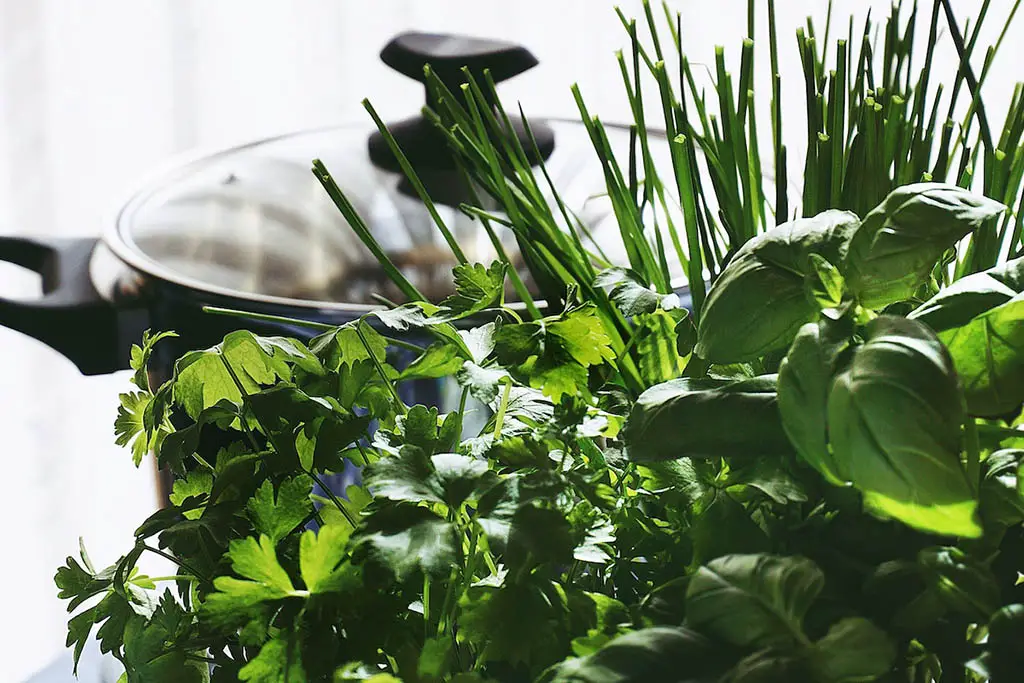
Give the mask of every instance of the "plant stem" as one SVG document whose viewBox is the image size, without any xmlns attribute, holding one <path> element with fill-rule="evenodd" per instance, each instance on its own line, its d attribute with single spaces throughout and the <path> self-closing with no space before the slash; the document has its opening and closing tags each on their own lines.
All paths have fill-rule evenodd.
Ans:
<svg viewBox="0 0 1024 683">
<path fill-rule="evenodd" d="M 498 411 L 497 412 L 495 422 L 495 427 L 493 433 L 495 439 L 499 439 L 508 403 L 512 384 L 511 381 L 506 381 Z"/>
<path fill-rule="evenodd" d="M 369 345 L 365 337 L 361 328 L 364 323 L 362 318 L 353 326 L 360 340 L 372 362 L 377 372 L 389 390 L 401 414 L 404 415 L 408 413 L 408 408 L 404 403 L 390 379 L 386 375 L 380 361 Z"/>
<path fill-rule="evenodd" d="M 980 445 L 977 424 L 975 418 L 968 416 L 964 424 L 966 452 L 966 462 L 967 476 L 972 489 L 976 494 L 979 489 L 980 485 Z"/>
<path fill-rule="evenodd" d="M 209 579 L 205 577 L 184 561 L 148 544 L 141 544 L 143 549 L 151 552 L 170 561 L 180 568 L 185 570 L 195 576 L 197 580 L 207 584 L 212 583 Z"/>
</svg>

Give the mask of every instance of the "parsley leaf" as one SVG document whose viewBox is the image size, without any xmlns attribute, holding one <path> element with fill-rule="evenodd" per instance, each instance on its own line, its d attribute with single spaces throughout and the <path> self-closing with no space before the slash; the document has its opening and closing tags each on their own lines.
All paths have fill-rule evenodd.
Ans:
<svg viewBox="0 0 1024 683">
<path fill-rule="evenodd" d="M 300 538 L 299 553 L 299 564 L 302 577 L 308 591 L 313 594 L 337 590 L 346 577 L 344 568 L 336 569 L 345 556 L 351 528 L 340 524 L 329 524 L 320 528 L 319 532 L 305 531 Z"/>
<path fill-rule="evenodd" d="M 501 303 L 504 292 L 504 282 L 508 264 L 502 261 L 494 261 L 487 269 L 481 264 L 460 264 L 453 268 L 455 292 L 441 303 L 441 307 L 450 315 L 454 313 L 454 317 L 463 317 Z"/>
<path fill-rule="evenodd" d="M 354 550 L 362 557 L 389 569 L 400 582 L 418 570 L 435 577 L 447 576 L 460 554 L 460 547 L 455 527 L 426 508 L 410 505 L 401 504 L 381 508 L 365 519 L 364 523 L 353 536 Z"/>
<path fill-rule="evenodd" d="M 120 403 L 114 425 L 116 439 L 115 444 L 121 446 L 131 446 L 134 464 L 138 467 L 148 450 L 149 443 L 144 422 L 144 413 L 152 398 L 150 394 L 142 392 L 129 392 L 120 395 Z"/>
<path fill-rule="evenodd" d="M 387 340 L 363 320 L 358 320 L 316 337 L 310 343 L 310 348 L 329 370 L 337 371 L 342 367 L 351 367 L 358 362 L 372 359 L 370 353 L 379 360 L 384 360 L 387 347 Z M 365 346 L 360 336 L 360 332 L 366 341 Z"/>
<path fill-rule="evenodd" d="M 296 634 L 283 633 L 264 644 L 258 655 L 239 671 L 239 680 L 251 683 L 306 683 L 307 679 L 303 666 L 299 649 L 293 639 Z"/>
<path fill-rule="evenodd" d="M 234 571 L 246 580 L 228 576 L 217 577 L 214 581 L 215 592 L 211 593 L 203 604 L 202 613 L 215 626 L 226 626 L 237 623 L 239 619 L 244 623 L 262 603 L 300 595 L 295 589 L 288 575 L 278 561 L 273 542 L 269 537 L 262 535 L 258 540 L 253 537 L 232 541 L 228 551 Z"/>
<path fill-rule="evenodd" d="M 267 536 L 275 544 L 290 533 L 313 512 L 313 507 L 310 497 L 312 482 L 308 477 L 300 476 L 285 480 L 278 488 L 275 496 L 273 483 L 269 480 L 263 483 L 248 502 L 247 513 L 256 531 Z"/>
</svg>

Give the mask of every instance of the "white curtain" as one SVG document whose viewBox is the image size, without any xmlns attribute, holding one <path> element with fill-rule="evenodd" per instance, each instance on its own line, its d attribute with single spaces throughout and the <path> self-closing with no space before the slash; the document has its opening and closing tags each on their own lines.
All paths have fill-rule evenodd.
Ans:
<svg viewBox="0 0 1024 683">
<path fill-rule="evenodd" d="M 611 121 L 628 116 L 613 51 L 629 44 L 609 1 L 595 0 L 277 0 L 0 0 L 0 234 L 97 235 L 108 215 L 143 173 L 173 154 L 201 146 L 225 145 L 286 131 L 349 120 L 368 121 L 359 101 L 368 96 L 387 119 L 404 116 L 420 108 L 423 88 L 381 65 L 376 54 L 393 34 L 408 29 L 466 33 L 522 42 L 537 54 L 542 65 L 502 86 L 503 97 L 536 115 L 573 116 L 576 112 L 568 87 L 578 81 L 591 109 Z M 124 374 L 84 379 L 67 360 L 35 341 L 0 327 L 0 582 L 5 594 L 0 640 L 0 681 L 21 681 L 59 654 L 63 647 L 66 616 L 51 581 L 55 569 L 83 535 L 96 563 L 108 563 L 130 544 L 132 530 L 156 504 L 151 468 L 133 469 L 129 455 L 113 445 L 112 428 L 117 394 L 128 385 Z M 735 69 L 746 22 L 745 0 L 673 1 L 684 14 L 684 40 L 689 53 L 713 66 L 713 45 L 724 44 Z M 826 0 L 779 0 L 781 46 L 791 132 L 801 130 L 802 93 L 793 31 L 809 13 L 824 24 Z M 985 92 L 990 102 L 1002 107 L 1009 98 L 1024 36 L 1024 19 L 1017 24 Z M 0 264 L 0 297 L 32 297 L 38 293 L 38 280 L 17 268 Z M 872 6 L 878 19 L 887 11 L 889 0 L 835 2 L 835 16 L 844 33 L 848 13 Z M 942 52 L 937 73 L 951 74 L 957 59 L 949 47 Z M 956 0 L 958 12 L 975 15 L 981 0 Z M 638 0 L 619 2 L 627 16 L 641 16 Z M 998 18 L 1013 2 L 998 0 L 990 11 Z M 769 111 L 762 87 L 760 112 Z M 766 63 L 758 76 L 768 84 Z"/>
</svg>

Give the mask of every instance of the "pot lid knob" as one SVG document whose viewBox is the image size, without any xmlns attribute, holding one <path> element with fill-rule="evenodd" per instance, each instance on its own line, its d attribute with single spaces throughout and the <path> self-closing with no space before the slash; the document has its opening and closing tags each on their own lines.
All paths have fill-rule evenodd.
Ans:
<svg viewBox="0 0 1024 683">
<path fill-rule="evenodd" d="M 458 94 L 466 80 L 463 68 L 467 69 L 476 82 L 484 83 L 484 71 L 489 71 L 495 83 L 507 80 L 537 65 L 539 60 L 526 48 L 509 42 L 450 34 L 407 32 L 394 37 L 382 50 L 380 56 L 383 62 L 400 73 L 426 84 L 424 69 L 428 65 L 450 92 Z M 454 170 L 454 163 L 443 135 L 432 122 L 421 115 L 387 125 L 389 130 L 417 172 Z M 374 132 L 369 139 L 369 154 L 374 166 L 399 173 L 400 166 L 380 132 Z M 542 159 L 547 159 L 554 150 L 554 133 L 545 123 L 531 121 L 530 126 Z M 512 117 L 512 126 L 524 150 L 531 150 L 533 146 L 521 121 Z M 426 104 L 432 106 L 431 90 L 427 87 Z"/>
</svg>

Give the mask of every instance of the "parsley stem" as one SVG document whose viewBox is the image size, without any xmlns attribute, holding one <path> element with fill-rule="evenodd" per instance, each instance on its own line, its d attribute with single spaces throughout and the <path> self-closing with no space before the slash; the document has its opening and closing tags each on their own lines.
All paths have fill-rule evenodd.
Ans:
<svg viewBox="0 0 1024 683">
<path fill-rule="evenodd" d="M 506 381 L 500 405 L 495 419 L 494 438 L 497 439 L 500 437 L 501 430 L 503 426 L 504 419 L 508 404 L 512 384 L 511 381 Z"/>
<path fill-rule="evenodd" d="M 211 583 L 211 581 L 184 561 L 148 544 L 141 544 L 142 548 L 151 552 L 172 562 L 179 567 L 190 573 L 203 583 Z"/>
<path fill-rule="evenodd" d="M 230 363 L 224 355 L 219 355 L 221 361 L 239 392 L 243 401 L 243 405 L 249 405 L 249 397 L 247 392 Z M 242 429 L 249 441 L 254 452 L 259 452 L 262 450 L 259 446 L 257 441 L 244 415 L 238 417 Z M 275 445 L 274 450 L 280 452 Z M 268 439 L 270 438 L 268 432 Z"/>
<path fill-rule="evenodd" d="M 430 582 L 428 574 L 424 574 L 423 581 L 423 596 L 422 603 L 423 607 L 424 629 L 424 639 L 429 641 L 430 635 Z M 444 619 L 439 619 L 440 624 Z"/>
<path fill-rule="evenodd" d="M 401 414 L 405 416 L 408 410 L 393 384 L 386 375 L 380 361 L 370 346 L 362 331 L 361 326 L 365 323 L 361 318 L 354 326 L 355 331 L 382 380 L 388 388 Z"/>
<path fill-rule="evenodd" d="M 312 469 L 305 472 L 313 478 L 326 494 L 327 496 L 343 515 L 354 530 L 358 524 L 335 494 L 320 478 Z"/>
</svg>

